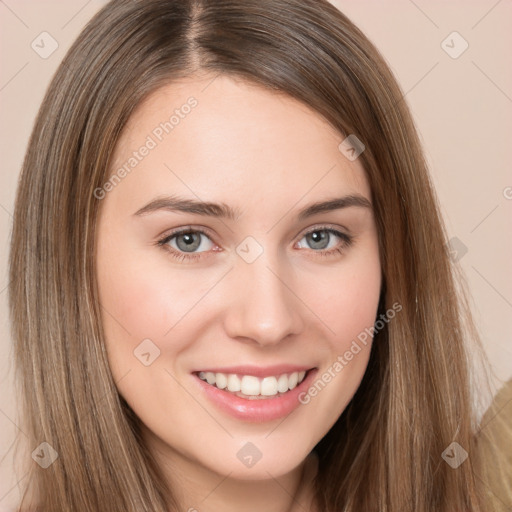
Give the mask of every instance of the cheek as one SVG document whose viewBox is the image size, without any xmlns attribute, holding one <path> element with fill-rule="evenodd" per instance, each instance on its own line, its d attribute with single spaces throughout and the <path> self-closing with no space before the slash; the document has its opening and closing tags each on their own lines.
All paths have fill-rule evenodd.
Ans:
<svg viewBox="0 0 512 512">
<path fill-rule="evenodd" d="M 131 372 L 129 379 L 123 381 L 124 387 L 136 379 L 140 379 L 135 395 L 145 387 L 151 387 L 157 369 L 174 371 L 181 360 L 179 355 L 189 349 L 201 335 L 201 330 L 207 327 L 205 313 L 214 317 L 212 307 L 202 300 L 221 278 L 223 274 L 210 271 L 200 275 L 192 269 L 177 269 L 171 272 L 165 258 L 152 259 L 146 252 L 135 249 L 126 251 L 126 256 L 119 257 L 114 261 L 109 257 L 113 244 L 105 249 L 98 267 L 98 279 L 103 325 L 110 367 L 115 379 L 121 378 L 127 371 Z M 157 356 L 147 369 L 136 356 L 150 352 L 150 360 Z M 163 379 L 169 381 L 169 375 L 164 372 Z"/>
<path fill-rule="evenodd" d="M 381 268 L 377 250 L 372 250 L 364 254 L 360 254 L 335 271 L 331 269 L 318 277 L 315 282 L 315 287 L 309 287 L 308 304 L 322 321 L 325 333 L 332 350 L 338 353 L 343 353 L 357 336 L 374 325 L 376 318 L 381 289 Z"/>
<path fill-rule="evenodd" d="M 111 342 L 116 339 L 129 337 L 133 342 L 147 338 L 161 340 L 194 306 L 207 288 L 207 283 L 199 283 L 185 275 L 176 275 L 176 278 L 165 274 L 161 266 L 155 265 L 141 253 L 133 252 L 129 258 L 120 258 L 112 265 L 99 267 L 100 298 L 103 309 L 104 324 L 107 332 L 107 339 Z"/>
<path fill-rule="evenodd" d="M 122 242 L 127 239 L 121 235 L 122 230 L 110 232 L 98 240 L 97 276 L 103 327 L 109 360 L 113 375 L 117 379 L 133 368 L 139 370 L 142 365 L 137 360 L 134 351 L 146 340 L 151 340 L 155 347 L 152 356 L 158 354 L 163 336 L 173 325 L 172 315 L 176 310 L 176 302 L 180 306 L 172 287 L 166 285 L 159 275 L 159 271 L 141 252 Z"/>
<path fill-rule="evenodd" d="M 370 354 L 381 289 L 381 269 L 377 248 L 372 246 L 372 250 L 359 253 L 357 259 L 351 260 L 336 272 L 327 272 L 316 281 L 316 285 L 308 295 L 308 304 L 322 321 L 327 349 L 327 354 L 312 384 L 300 399 L 303 404 L 318 417 L 318 425 L 322 425 L 322 431 L 317 435 L 324 435 L 343 411 L 357 390 L 366 370 Z"/>
</svg>

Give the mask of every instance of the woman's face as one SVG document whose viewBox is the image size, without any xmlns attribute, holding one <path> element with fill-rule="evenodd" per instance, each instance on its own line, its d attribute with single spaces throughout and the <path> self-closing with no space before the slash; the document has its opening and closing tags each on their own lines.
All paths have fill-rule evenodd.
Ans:
<svg viewBox="0 0 512 512">
<path fill-rule="evenodd" d="M 109 362 L 120 393 L 142 421 L 145 439 L 164 464 L 190 467 L 243 479 L 263 479 L 288 473 L 297 467 L 336 421 L 359 386 L 369 359 L 371 337 L 361 344 L 361 333 L 375 324 L 381 281 L 376 227 L 370 202 L 370 189 L 359 159 L 352 160 L 338 148 L 344 138 L 311 109 L 287 96 L 223 76 L 175 82 L 160 89 L 137 109 L 122 135 L 105 186 L 94 192 L 101 204 L 97 251 L 97 274 Z M 323 207 L 310 208 L 314 204 L 338 200 Z"/>
</svg>

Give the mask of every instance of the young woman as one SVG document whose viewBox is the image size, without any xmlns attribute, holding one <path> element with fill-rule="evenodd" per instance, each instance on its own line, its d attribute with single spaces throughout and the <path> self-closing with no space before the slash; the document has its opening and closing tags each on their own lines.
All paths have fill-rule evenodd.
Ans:
<svg viewBox="0 0 512 512">
<path fill-rule="evenodd" d="M 473 440 L 476 428 L 468 353 L 469 342 L 478 341 L 462 296 L 458 292 L 445 243 L 446 237 L 414 125 L 396 81 L 373 45 L 344 15 L 327 2 L 315 0 L 118 0 L 109 3 L 87 26 L 68 53 L 50 85 L 34 127 L 19 183 L 10 262 L 10 302 L 14 341 L 32 462 L 21 510 L 56 511 L 347 511 L 481 512 L 490 510 L 485 488 L 486 468 Z"/>
</svg>

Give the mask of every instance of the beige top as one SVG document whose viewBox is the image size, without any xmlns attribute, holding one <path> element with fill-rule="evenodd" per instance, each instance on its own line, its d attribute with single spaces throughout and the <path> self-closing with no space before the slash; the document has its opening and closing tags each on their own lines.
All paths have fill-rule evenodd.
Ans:
<svg viewBox="0 0 512 512">
<path fill-rule="evenodd" d="M 488 461 L 488 475 L 478 475 L 477 482 L 481 484 L 490 501 L 493 505 L 493 512 L 508 512 L 512 510 L 512 378 L 498 392 L 480 422 L 480 429 L 476 437 L 476 447 Z"/>
</svg>

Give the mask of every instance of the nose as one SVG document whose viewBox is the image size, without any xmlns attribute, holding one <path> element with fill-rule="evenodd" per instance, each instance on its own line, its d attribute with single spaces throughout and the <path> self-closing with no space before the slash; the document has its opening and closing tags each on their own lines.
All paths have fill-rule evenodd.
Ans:
<svg viewBox="0 0 512 512">
<path fill-rule="evenodd" d="M 274 345 L 289 336 L 299 334 L 304 329 L 304 320 L 302 313 L 304 307 L 302 302 L 294 290 L 293 279 L 290 272 L 285 270 L 284 266 L 276 265 L 276 260 L 265 257 L 265 251 L 257 260 L 250 264 L 240 259 L 235 263 L 235 268 L 230 277 L 228 309 L 225 318 L 225 329 L 230 338 L 249 340 L 263 346 Z"/>
</svg>

